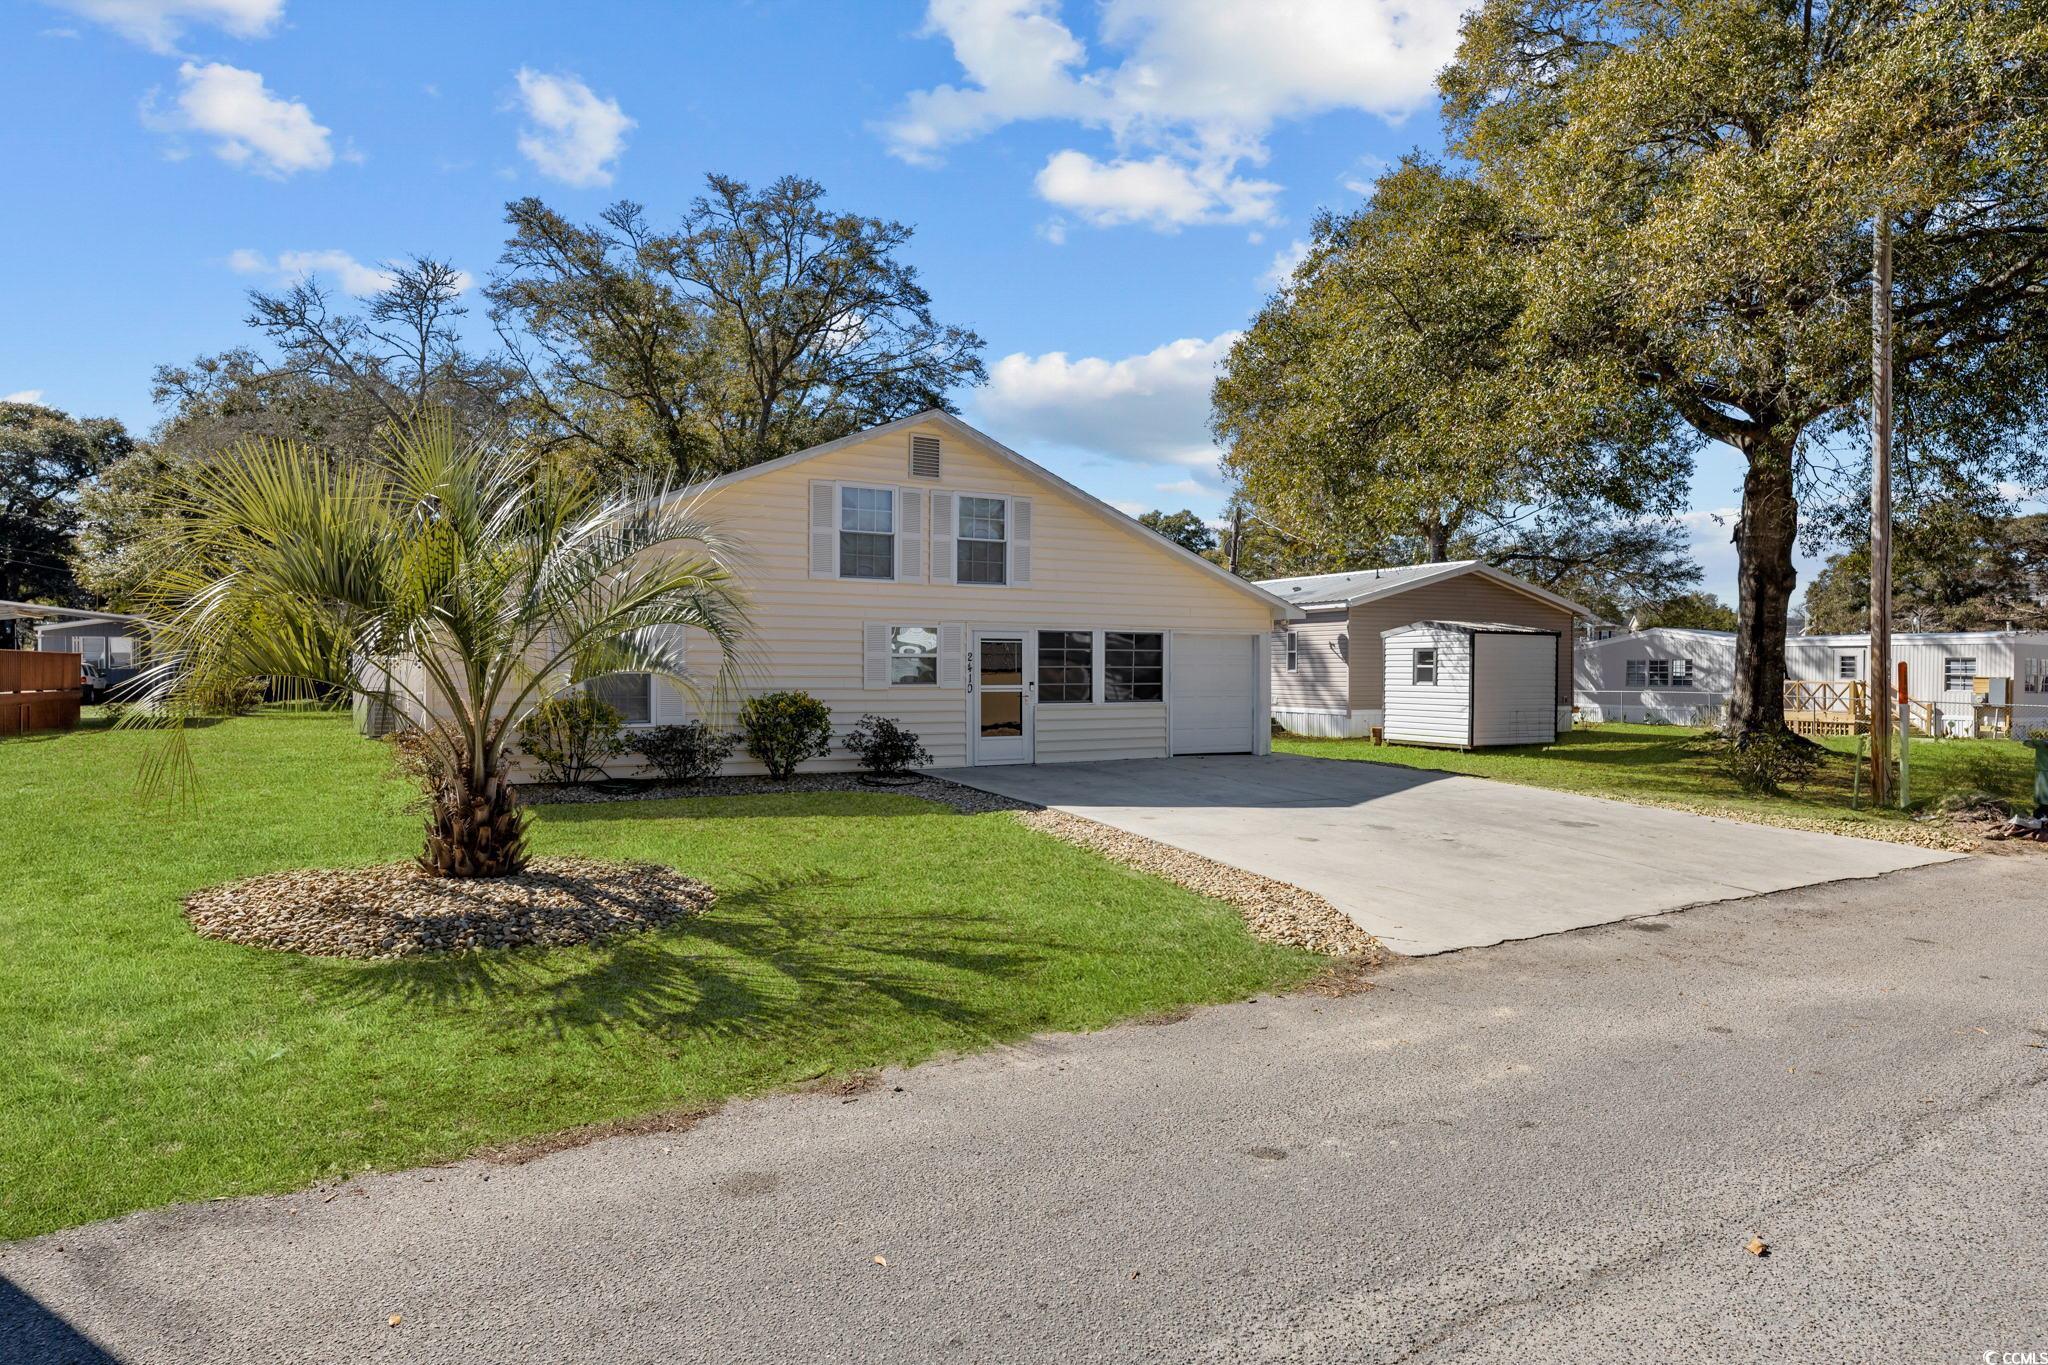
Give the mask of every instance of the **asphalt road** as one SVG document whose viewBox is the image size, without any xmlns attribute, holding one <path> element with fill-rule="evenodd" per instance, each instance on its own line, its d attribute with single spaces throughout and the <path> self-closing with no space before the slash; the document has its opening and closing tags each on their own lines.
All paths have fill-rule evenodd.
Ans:
<svg viewBox="0 0 2048 1365">
<path fill-rule="evenodd" d="M 353 1182 L 342 1191 L 178 1207 L 0 1248 L 0 1360 L 526 1362 L 1123 1361 L 1985 1360 L 1984 1351 L 2048 1351 L 2048 856 L 1972 860 L 1395 965 L 1362 995 L 1263 1000 L 886 1075 L 859 1098 L 812 1094 L 733 1106 L 689 1132 L 614 1139 L 512 1167 L 474 1163 Z"/>
</svg>

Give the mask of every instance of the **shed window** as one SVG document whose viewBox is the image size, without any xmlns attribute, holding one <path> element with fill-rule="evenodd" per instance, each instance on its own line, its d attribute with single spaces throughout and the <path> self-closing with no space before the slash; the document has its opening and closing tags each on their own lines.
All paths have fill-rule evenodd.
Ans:
<svg viewBox="0 0 2048 1365">
<path fill-rule="evenodd" d="M 1837 679 L 1842 680 L 1856 680 L 1860 678 L 1861 672 L 1859 656 L 1853 652 L 1840 652 L 1837 657 Z"/>
<path fill-rule="evenodd" d="M 1413 654 L 1411 678 L 1414 685 L 1434 685 L 1438 678 L 1438 651 L 1434 648 L 1416 649 Z"/>
<path fill-rule="evenodd" d="M 890 630 L 889 663 L 891 685 L 936 686 L 938 681 L 939 629 L 935 626 L 892 626 Z"/>
<path fill-rule="evenodd" d="M 964 584 L 1003 584 L 1007 582 L 1007 506 L 1004 498 L 963 496 L 958 501 L 957 581 Z"/>
<path fill-rule="evenodd" d="M 840 578 L 891 579 L 895 577 L 896 551 L 893 489 L 846 486 L 841 489 L 839 574 Z"/>
<path fill-rule="evenodd" d="M 1978 671 L 1977 659 L 1973 656 L 1949 656 L 1944 659 L 1944 688 L 1948 690 L 1970 690 Z"/>
<path fill-rule="evenodd" d="M 1104 700 L 1110 702 L 1157 702 L 1163 700 L 1164 638 L 1160 633 L 1112 632 L 1104 633 Z"/>
<path fill-rule="evenodd" d="M 613 707 L 620 715 L 624 724 L 631 726 L 650 725 L 652 718 L 651 691 L 652 676 L 644 673 L 613 673 L 590 680 L 584 687 L 588 695 Z"/>
<path fill-rule="evenodd" d="M 1088 631 L 1040 631 L 1038 635 L 1038 701 L 1046 703 L 1088 703 L 1093 701 L 1093 633 Z"/>
<path fill-rule="evenodd" d="M 1298 671 L 1298 641 L 1295 632 L 1289 631 L 1286 636 L 1286 671 L 1292 673 Z"/>
</svg>

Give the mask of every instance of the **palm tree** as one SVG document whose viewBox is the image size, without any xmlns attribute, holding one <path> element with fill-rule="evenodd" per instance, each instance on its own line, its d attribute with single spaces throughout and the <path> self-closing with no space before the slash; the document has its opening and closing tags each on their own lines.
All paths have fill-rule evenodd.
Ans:
<svg viewBox="0 0 2048 1365">
<path fill-rule="evenodd" d="M 305 695 L 393 695 L 416 723 L 431 805 L 420 865 L 435 876 L 480 877 L 515 873 L 524 865 L 524 817 L 507 776 L 509 742 L 522 719 L 548 697 L 610 672 L 650 672 L 701 703 L 734 678 L 746 633 L 746 609 L 733 572 L 733 547 L 702 518 L 689 491 L 661 485 L 611 492 L 499 444 L 464 442 L 446 414 L 432 414 L 386 432 L 373 460 L 341 460 L 290 442 L 249 441 L 197 470 L 154 519 L 149 614 L 165 624 L 154 646 L 160 658 L 131 723 L 169 725 L 171 737 L 144 770 L 146 789 L 184 786 L 192 775 L 181 722 L 252 680 Z M 684 666 L 681 628 L 695 628 L 711 640 L 717 657 L 709 671 Z"/>
</svg>

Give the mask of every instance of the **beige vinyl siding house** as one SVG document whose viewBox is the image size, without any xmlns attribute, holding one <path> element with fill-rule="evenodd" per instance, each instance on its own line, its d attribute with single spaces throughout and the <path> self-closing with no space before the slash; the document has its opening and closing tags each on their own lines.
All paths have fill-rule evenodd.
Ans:
<svg viewBox="0 0 2048 1365">
<path fill-rule="evenodd" d="M 1270 646 L 1275 721 L 1294 733 L 1336 737 L 1363 735 L 1384 724 L 1387 667 L 1383 632 L 1423 621 L 1487 622 L 1560 633 L 1554 670 L 1555 732 L 1571 728 L 1573 623 L 1591 615 L 1584 607 L 1478 561 L 1456 561 L 1263 581 L 1260 586 L 1301 608 L 1304 617 L 1278 631 Z"/>
<path fill-rule="evenodd" d="M 1158 757 L 1191 752 L 1268 752 L 1265 644 L 1278 622 L 1300 614 L 1284 603 L 1175 545 L 947 413 L 930 412 L 726 476 L 694 492 L 700 512 L 736 544 L 735 565 L 746 594 L 751 630 L 735 693 L 703 719 L 728 727 L 739 696 L 799 688 L 826 702 L 841 736 L 869 711 L 890 717 L 919 735 L 937 767 Z M 697 709 L 667 682 L 627 674 L 592 685 L 639 724 L 670 724 L 697 717 Z M 685 660 L 710 667 L 711 644 L 684 634 Z M 855 767 L 852 756 L 837 748 L 809 770 Z M 631 757 L 610 765 L 614 776 L 639 772 Z M 760 770 L 739 754 L 729 772 Z"/>
</svg>

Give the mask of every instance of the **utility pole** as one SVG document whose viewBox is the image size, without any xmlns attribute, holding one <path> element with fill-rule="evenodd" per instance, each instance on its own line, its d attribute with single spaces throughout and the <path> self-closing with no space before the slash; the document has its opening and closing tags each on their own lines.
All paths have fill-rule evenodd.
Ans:
<svg viewBox="0 0 2048 1365">
<path fill-rule="evenodd" d="M 1891 620 L 1892 599 L 1891 546 L 1892 338 L 1892 239 L 1888 211 L 1880 210 L 1874 224 L 1874 268 L 1872 310 L 1872 481 L 1870 525 L 1869 652 L 1871 789 L 1874 808 L 1888 804 L 1892 789 L 1891 758 L 1892 749 Z"/>
</svg>

